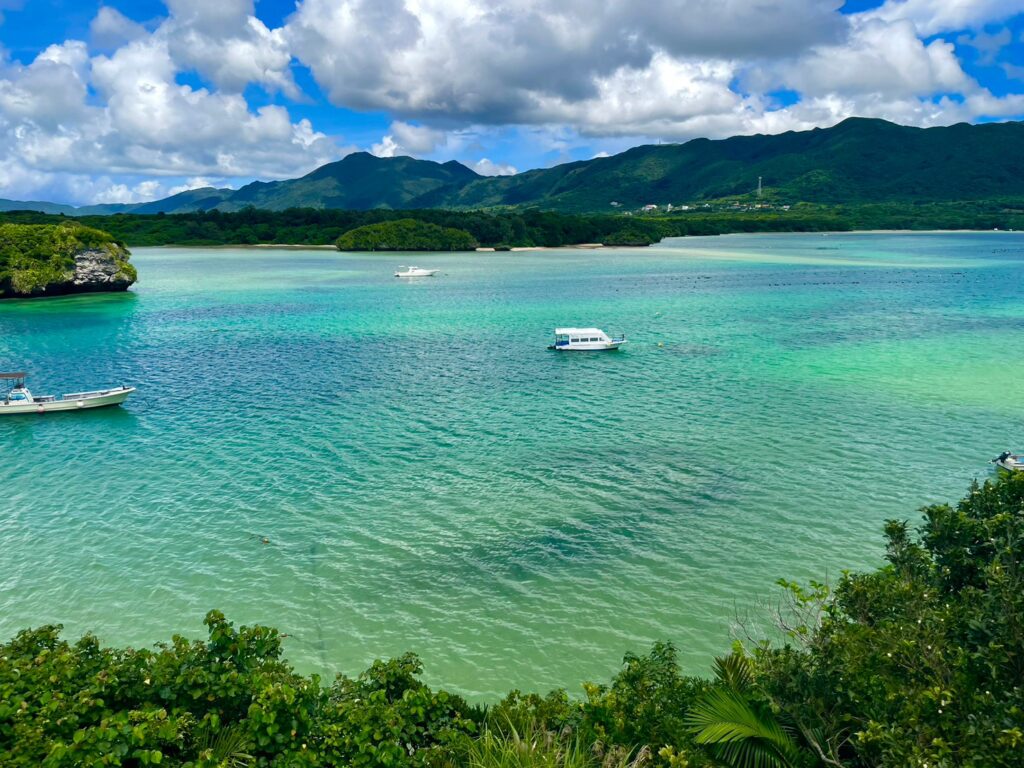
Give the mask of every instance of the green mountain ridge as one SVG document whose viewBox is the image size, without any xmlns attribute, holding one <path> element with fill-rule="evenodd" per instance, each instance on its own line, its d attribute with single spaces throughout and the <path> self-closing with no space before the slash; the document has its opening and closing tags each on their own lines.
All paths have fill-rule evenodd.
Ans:
<svg viewBox="0 0 1024 768">
<path fill-rule="evenodd" d="M 593 213 L 635 209 L 647 204 L 679 204 L 749 195 L 756 190 L 759 177 L 773 199 L 829 204 L 883 202 L 938 202 L 1024 197 L 1024 122 L 1009 122 L 925 128 L 902 126 L 879 119 L 850 118 L 830 128 L 770 135 L 737 136 L 721 140 L 697 139 L 681 144 L 643 145 L 612 156 L 536 169 L 510 176 L 486 177 L 455 161 L 443 163 L 406 157 L 380 158 L 364 152 L 351 154 L 297 179 L 251 183 L 237 190 L 209 188 L 189 191 L 152 203 L 79 209 L 48 203 L 0 202 L 0 210 L 23 209 L 70 215 L 118 213 L 180 213 L 214 209 L 229 212 L 251 207 L 276 211 L 299 207 L 358 210 L 387 209 L 426 209 L 535 208 L 570 213 Z"/>
</svg>

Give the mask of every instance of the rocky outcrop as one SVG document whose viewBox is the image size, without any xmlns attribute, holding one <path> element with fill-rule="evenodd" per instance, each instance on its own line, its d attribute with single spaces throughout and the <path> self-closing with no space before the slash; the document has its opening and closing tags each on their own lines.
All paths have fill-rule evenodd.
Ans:
<svg viewBox="0 0 1024 768">
<path fill-rule="evenodd" d="M 0 225 L 0 298 L 32 298 L 83 293 L 124 291 L 136 281 L 137 274 L 127 249 L 107 233 L 69 223 L 58 225 Z"/>
<path fill-rule="evenodd" d="M 74 253 L 74 269 L 71 276 L 68 293 L 107 291 L 113 292 L 126 290 L 138 279 L 135 270 L 128 262 L 129 255 L 128 250 L 115 244 L 108 244 L 103 248 L 94 248 Z"/>
</svg>

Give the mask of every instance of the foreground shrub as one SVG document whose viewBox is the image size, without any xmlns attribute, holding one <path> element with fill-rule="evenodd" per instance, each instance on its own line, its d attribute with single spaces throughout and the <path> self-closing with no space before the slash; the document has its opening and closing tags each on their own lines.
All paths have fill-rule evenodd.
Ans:
<svg viewBox="0 0 1024 768">
<path fill-rule="evenodd" d="M 282 658 L 278 631 L 260 626 L 236 629 L 217 611 L 207 615 L 208 640 L 190 642 L 180 637 L 156 650 L 104 649 L 89 635 L 72 645 L 59 638 L 59 626 L 24 631 L 0 648 L 0 766 L 211 766 L 233 761 L 238 764 L 305 766 L 424 766 L 448 753 L 448 747 L 475 730 L 467 705 L 458 697 L 428 689 L 417 677 L 421 666 L 414 655 L 376 664 L 355 680 L 340 676 L 330 688 L 322 688 L 318 677 L 299 677 Z"/>
<path fill-rule="evenodd" d="M 833 591 L 818 583 L 808 589 L 786 584 L 798 620 L 780 622 L 787 638 L 781 643 L 756 642 L 716 661 L 714 680 L 682 675 L 673 645 L 659 642 L 645 655 L 626 655 L 621 671 L 606 685 L 585 684 L 583 700 L 560 690 L 544 695 L 514 691 L 488 710 L 470 707 L 459 697 L 422 684 L 420 661 L 412 654 L 377 663 L 357 678 L 339 677 L 329 686 L 295 673 L 282 657 L 278 631 L 261 626 L 235 628 L 216 610 L 207 615 L 208 639 L 196 642 L 177 637 L 153 650 L 103 648 L 91 634 L 72 644 L 61 638 L 59 626 L 23 631 L 0 647 L 0 766 L 177 766 L 196 768 L 258 766 L 384 768 L 642 768 L 698 768 L 716 766 L 780 768 L 906 766 L 1009 768 L 1021 765 L 1024 752 L 1024 474 L 974 487 L 960 504 L 927 507 L 919 537 L 901 521 L 887 523 L 887 565 L 870 573 L 845 575 Z"/>
</svg>

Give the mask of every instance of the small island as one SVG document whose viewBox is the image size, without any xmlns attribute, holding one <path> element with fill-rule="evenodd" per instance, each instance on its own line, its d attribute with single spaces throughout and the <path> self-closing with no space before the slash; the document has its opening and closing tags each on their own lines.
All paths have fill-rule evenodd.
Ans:
<svg viewBox="0 0 1024 768">
<path fill-rule="evenodd" d="M 137 279 L 137 271 L 129 261 L 130 253 L 124 245 L 108 233 L 73 222 L 56 224 L 0 224 L 0 299 L 54 296 L 84 293 L 126 291 Z"/>
<path fill-rule="evenodd" d="M 471 251 L 477 247 L 478 243 L 470 233 L 461 229 L 447 227 L 411 218 L 404 218 L 396 220 L 365 225 L 345 232 L 336 241 L 336 247 L 342 251 Z"/>
</svg>

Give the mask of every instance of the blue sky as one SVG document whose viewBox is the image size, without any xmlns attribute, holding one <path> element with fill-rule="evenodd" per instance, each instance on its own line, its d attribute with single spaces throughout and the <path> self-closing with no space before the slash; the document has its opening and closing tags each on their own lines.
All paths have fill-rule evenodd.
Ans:
<svg viewBox="0 0 1024 768">
<path fill-rule="evenodd" d="M 853 114 L 924 126 L 1024 117 L 1024 0 L 671 0 L 643 5 L 627 0 L 60 0 L 0 0 L 0 197 L 77 203 L 140 201 L 203 185 L 237 187 L 251 180 L 295 177 L 353 151 L 460 161 L 484 174 L 506 173 L 619 151 L 640 143 L 805 129 L 833 124 Z"/>
</svg>

